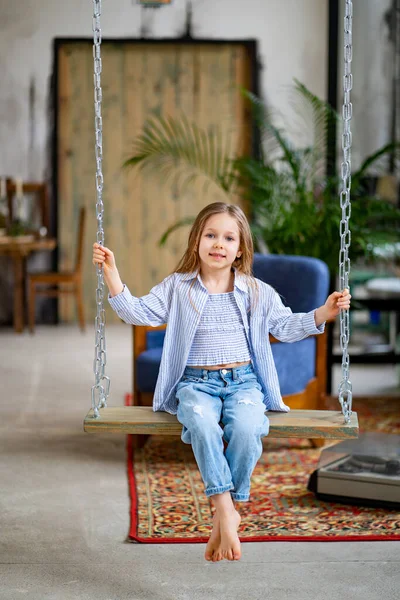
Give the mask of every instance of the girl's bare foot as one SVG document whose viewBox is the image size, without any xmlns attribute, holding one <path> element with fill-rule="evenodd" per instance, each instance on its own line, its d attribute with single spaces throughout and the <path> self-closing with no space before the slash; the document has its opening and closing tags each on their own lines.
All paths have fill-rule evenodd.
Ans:
<svg viewBox="0 0 400 600">
<path fill-rule="evenodd" d="M 216 551 L 221 553 L 223 559 L 226 559 L 232 561 L 241 559 L 241 544 L 238 535 L 238 531 L 241 520 L 241 518 L 239 514 L 233 507 L 231 511 L 219 513 L 220 522 L 221 542 L 220 548 Z"/>
<path fill-rule="evenodd" d="M 213 522 L 213 529 L 206 550 L 205 556 L 206 560 L 218 561 L 225 559 L 232 561 L 241 559 L 241 554 L 240 541 L 238 535 L 238 529 L 241 521 L 241 517 L 235 508 L 229 490 L 220 494 L 216 494 L 211 496 L 215 509 L 215 514 Z"/>
<path fill-rule="evenodd" d="M 216 512 L 213 518 L 213 527 L 212 532 L 206 547 L 205 556 L 206 560 L 215 562 L 221 560 L 222 560 L 222 554 L 220 550 L 221 540 L 220 527 L 220 523 L 219 514 Z"/>
</svg>

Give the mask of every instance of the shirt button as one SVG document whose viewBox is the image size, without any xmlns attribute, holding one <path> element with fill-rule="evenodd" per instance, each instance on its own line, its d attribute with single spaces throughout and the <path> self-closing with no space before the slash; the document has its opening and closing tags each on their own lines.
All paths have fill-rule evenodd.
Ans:
<svg viewBox="0 0 400 600">
<path fill-rule="evenodd" d="M 226 369 L 222 369 L 221 372 L 223 375 L 227 374 L 228 371 Z"/>
</svg>

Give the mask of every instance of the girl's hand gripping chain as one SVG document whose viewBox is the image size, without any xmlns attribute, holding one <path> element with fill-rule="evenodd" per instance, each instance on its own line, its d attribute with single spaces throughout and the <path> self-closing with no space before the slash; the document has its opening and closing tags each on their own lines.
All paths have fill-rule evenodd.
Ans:
<svg viewBox="0 0 400 600">
<path fill-rule="evenodd" d="M 113 252 L 107 248 L 102 246 L 97 243 L 93 243 L 93 265 L 102 264 L 105 275 L 117 270 Z"/>
<path fill-rule="evenodd" d="M 327 320 L 332 319 L 339 315 L 340 311 L 347 310 L 350 308 L 350 302 L 351 296 L 348 289 L 344 289 L 343 292 L 334 292 L 330 295 L 328 297 L 324 305 L 326 309 L 327 313 Z"/>
<path fill-rule="evenodd" d="M 324 312 L 326 321 L 328 321 L 333 319 L 338 316 L 341 311 L 350 309 L 350 302 L 351 296 L 348 289 L 344 289 L 343 292 L 338 292 L 336 291 L 329 295 L 325 303 L 322 308 Z"/>
<path fill-rule="evenodd" d="M 97 243 L 93 243 L 93 257 L 92 261 L 94 265 L 99 264 L 103 266 L 104 277 L 110 292 L 111 296 L 115 296 L 123 291 L 123 285 L 118 272 L 113 252 L 107 248 Z"/>
<path fill-rule="evenodd" d="M 341 311 L 346 310 L 350 308 L 350 302 L 351 296 L 348 289 L 344 289 L 343 292 L 338 292 L 336 291 L 329 295 L 324 305 L 315 310 L 315 321 L 317 327 L 323 323 L 323 322 L 333 320 Z"/>
</svg>

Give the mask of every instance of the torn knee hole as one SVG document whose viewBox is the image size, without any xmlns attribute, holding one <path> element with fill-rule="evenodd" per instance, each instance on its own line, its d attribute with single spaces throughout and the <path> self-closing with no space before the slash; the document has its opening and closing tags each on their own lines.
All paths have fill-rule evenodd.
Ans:
<svg viewBox="0 0 400 600">
<path fill-rule="evenodd" d="M 193 408 L 193 412 L 197 414 L 201 417 L 204 418 L 203 411 L 203 407 L 199 405 L 195 405 Z"/>
<path fill-rule="evenodd" d="M 245 397 L 238 400 L 238 404 L 254 405 L 258 404 L 250 397 Z"/>
</svg>

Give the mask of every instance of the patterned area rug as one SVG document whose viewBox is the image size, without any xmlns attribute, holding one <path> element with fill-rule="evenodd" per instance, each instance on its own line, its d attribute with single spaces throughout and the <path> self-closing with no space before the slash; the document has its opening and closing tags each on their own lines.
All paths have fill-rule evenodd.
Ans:
<svg viewBox="0 0 400 600">
<path fill-rule="evenodd" d="M 327 541 L 400 540 L 400 512 L 393 510 L 346 505 L 318 500 L 307 488 L 309 476 L 317 467 L 321 450 L 312 448 L 307 440 L 294 439 L 282 440 L 267 438 L 264 443 L 264 452 L 252 476 L 251 501 L 240 505 L 242 520 L 239 532 L 241 541 Z M 179 438 L 170 436 L 152 436 L 141 450 L 133 451 L 132 436 L 128 436 L 128 473 L 131 502 L 131 522 L 129 536 L 130 541 L 148 543 L 205 543 L 212 530 L 212 515 L 211 504 L 204 494 L 202 481 L 190 446 L 182 443 Z M 376 431 L 384 433 L 400 434 L 400 399 L 395 398 L 365 400 L 361 403 L 354 401 L 361 431 Z M 336 410 L 338 405 L 333 402 L 329 409 Z"/>
</svg>

